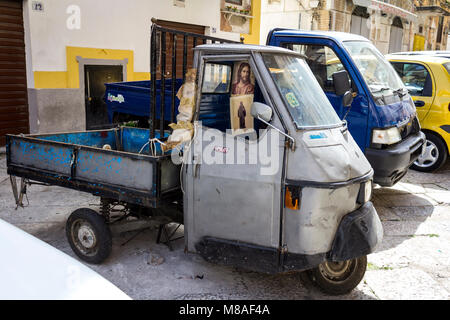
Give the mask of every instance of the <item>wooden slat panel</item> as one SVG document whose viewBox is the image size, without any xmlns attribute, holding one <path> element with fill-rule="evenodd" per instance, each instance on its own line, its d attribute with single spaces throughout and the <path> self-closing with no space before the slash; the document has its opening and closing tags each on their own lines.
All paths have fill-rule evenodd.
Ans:
<svg viewBox="0 0 450 320">
<path fill-rule="evenodd" d="M 26 105 L 17 105 L 13 106 L 0 106 L 0 113 L 16 113 L 27 112 L 28 110 L 28 106 Z"/>
<path fill-rule="evenodd" d="M 174 22 L 170 21 L 158 20 L 157 24 L 163 27 L 185 32 L 189 32 L 198 34 L 203 35 L 205 34 L 205 26 L 187 24 L 183 23 Z M 176 78 L 183 78 L 183 36 L 177 34 L 176 53 L 177 66 L 176 73 Z M 171 78 L 172 62 L 172 54 L 173 44 L 169 35 L 166 35 L 166 78 Z M 192 68 L 193 58 L 193 38 L 188 36 L 187 47 L 187 69 Z M 160 78 L 160 69 L 157 72 L 157 77 Z M 202 44 L 198 40 L 197 45 Z"/>
<path fill-rule="evenodd" d="M 5 0 L 1 0 L 0 3 L 0 8 L 15 8 L 20 10 L 21 12 L 22 10 L 22 2 L 20 1 L 15 1 L 9 0 L 11 1 Z"/>
<path fill-rule="evenodd" d="M 0 15 L 4 15 L 13 17 L 14 16 L 22 18 L 22 13 L 20 9 L 19 10 L 15 8 L 4 7 L 0 6 Z"/>
<path fill-rule="evenodd" d="M 2 31 L 1 33 L 0 31 L 0 38 L 7 39 L 16 39 L 21 41 L 22 43 L 24 38 L 24 37 L 23 33 L 17 32 L 9 32 L 7 33 Z"/>
<path fill-rule="evenodd" d="M 28 113 L 26 112 L 20 112 L 14 113 L 13 117 L 10 113 L 2 113 L 2 111 L 0 108 L 0 124 L 3 122 L 9 122 L 7 121 L 13 122 L 21 120 L 27 120 L 28 122 Z"/>
<path fill-rule="evenodd" d="M 4 23 L 8 23 L 15 24 L 19 25 L 23 23 L 23 18 L 21 17 L 17 17 L 13 16 L 1 15 L 0 13 L 0 20 Z"/>
<path fill-rule="evenodd" d="M 20 62 L 25 63 L 25 54 L 3 54 L 0 48 L 0 62 Z"/>
<path fill-rule="evenodd" d="M 26 73 L 25 50 L 22 8 L 22 1 L 0 0 L 0 146 L 5 144 L 4 134 L 9 133 L 14 134 L 21 133 L 28 133 L 28 111 L 27 92 Z"/>
<path fill-rule="evenodd" d="M 18 121 L 14 123 L 9 124 L 11 125 L 10 126 L 6 125 L 6 126 L 2 123 L 0 121 L 0 136 L 5 136 L 3 135 L 7 134 L 28 133 L 28 121 Z"/>
</svg>

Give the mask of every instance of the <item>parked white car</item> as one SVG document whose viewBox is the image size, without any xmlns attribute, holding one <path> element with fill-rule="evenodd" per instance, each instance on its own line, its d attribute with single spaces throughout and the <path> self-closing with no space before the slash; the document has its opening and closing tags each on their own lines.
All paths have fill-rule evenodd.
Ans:
<svg viewBox="0 0 450 320">
<path fill-rule="evenodd" d="M 18 228 L 0 219 L 0 300 L 80 300 L 130 300 L 131 298 L 110 282 L 77 260 Z"/>
</svg>

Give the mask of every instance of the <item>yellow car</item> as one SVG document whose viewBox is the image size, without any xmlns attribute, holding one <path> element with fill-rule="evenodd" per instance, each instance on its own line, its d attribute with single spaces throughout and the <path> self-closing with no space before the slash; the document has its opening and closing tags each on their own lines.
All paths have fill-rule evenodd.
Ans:
<svg viewBox="0 0 450 320">
<path fill-rule="evenodd" d="M 413 169 L 425 172 L 430 172 L 438 169 L 445 163 L 449 155 L 450 141 L 450 59 L 428 55 L 405 55 L 393 54 L 386 56 L 400 76 L 408 90 L 414 101 L 422 131 L 425 133 L 427 140 L 425 149 L 419 158 L 415 161 L 411 167 Z"/>
</svg>

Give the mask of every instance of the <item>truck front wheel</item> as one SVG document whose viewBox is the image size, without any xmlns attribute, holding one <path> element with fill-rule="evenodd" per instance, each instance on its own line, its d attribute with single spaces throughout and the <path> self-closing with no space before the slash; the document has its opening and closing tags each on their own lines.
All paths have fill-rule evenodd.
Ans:
<svg viewBox="0 0 450 320">
<path fill-rule="evenodd" d="M 413 169 L 417 171 L 426 172 L 432 172 L 438 169 L 446 162 L 448 153 L 446 146 L 442 139 L 438 136 L 434 134 L 429 132 L 425 132 L 426 136 L 425 151 L 423 155 L 421 154 L 411 167 Z"/>
<path fill-rule="evenodd" d="M 360 282 L 362 280 L 366 270 L 367 264 L 367 259 L 366 255 L 361 257 L 340 262 L 325 261 L 317 267 L 313 269 L 305 271 L 303 276 L 306 277 L 323 292 L 332 295 L 337 295 L 346 294 L 352 291 Z"/>
<path fill-rule="evenodd" d="M 108 226 L 104 217 L 100 215 L 94 210 L 86 208 L 82 208 L 74 211 L 69 217 L 66 223 L 66 234 L 70 245 L 75 254 L 83 260 L 89 263 L 98 264 L 105 260 L 110 255 L 112 248 L 112 237 Z"/>
</svg>

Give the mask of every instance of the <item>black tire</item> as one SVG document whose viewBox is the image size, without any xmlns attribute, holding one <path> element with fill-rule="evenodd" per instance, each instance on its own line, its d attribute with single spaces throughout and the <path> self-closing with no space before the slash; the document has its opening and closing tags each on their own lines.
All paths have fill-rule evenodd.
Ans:
<svg viewBox="0 0 450 320">
<path fill-rule="evenodd" d="M 93 264 L 98 264 L 102 262 L 110 255 L 112 248 L 112 239 L 110 231 L 105 219 L 94 210 L 86 208 L 81 208 L 74 211 L 69 217 L 66 223 L 66 235 L 69 243 L 72 249 L 78 257 L 87 262 Z"/>
<path fill-rule="evenodd" d="M 426 146 L 427 150 L 424 157 L 420 156 L 411 166 L 410 168 L 421 172 L 432 172 L 437 170 L 444 165 L 447 159 L 448 155 L 448 151 L 444 142 L 440 137 L 435 134 L 429 132 L 425 132 L 426 138 Z"/>
<path fill-rule="evenodd" d="M 302 282 L 307 285 L 308 283 L 307 279 L 317 287 L 325 294 L 334 295 L 340 295 L 349 293 L 360 283 L 364 276 L 367 265 L 367 259 L 366 255 L 361 257 L 336 263 L 334 262 L 324 262 L 314 269 L 304 271 Z"/>
</svg>

